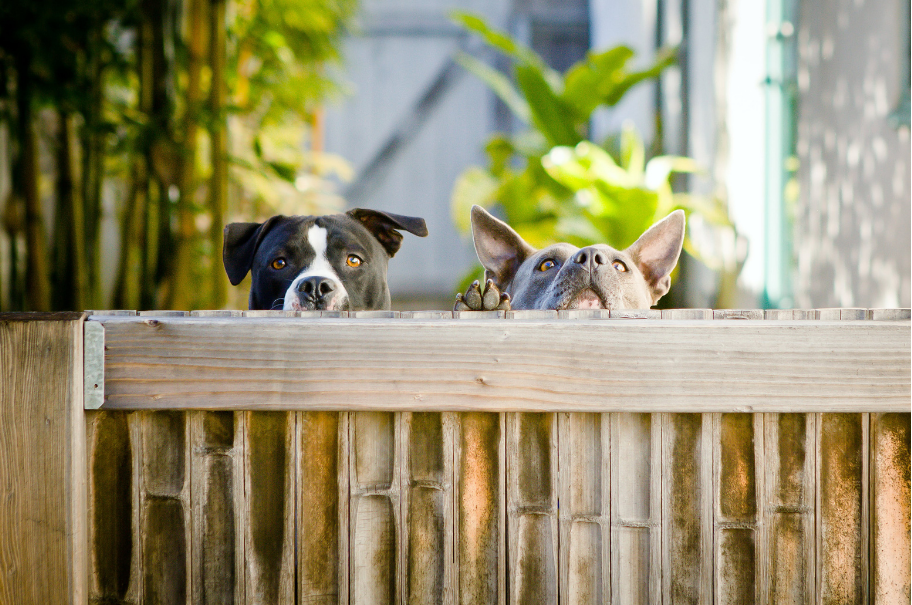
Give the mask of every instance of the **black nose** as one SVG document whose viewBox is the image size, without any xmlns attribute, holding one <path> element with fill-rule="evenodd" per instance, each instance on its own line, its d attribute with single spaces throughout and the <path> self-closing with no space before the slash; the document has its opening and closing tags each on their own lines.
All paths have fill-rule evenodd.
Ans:
<svg viewBox="0 0 912 605">
<path fill-rule="evenodd" d="M 597 268 L 598 265 L 603 265 L 607 263 L 607 257 L 605 253 L 593 247 L 587 247 L 580 250 L 573 256 L 572 261 L 574 263 L 586 266 L 591 270 Z"/>
<path fill-rule="evenodd" d="M 335 286 L 332 280 L 318 276 L 312 276 L 301 281 L 297 287 L 297 291 L 307 297 L 315 300 L 323 298 L 334 291 Z"/>
</svg>

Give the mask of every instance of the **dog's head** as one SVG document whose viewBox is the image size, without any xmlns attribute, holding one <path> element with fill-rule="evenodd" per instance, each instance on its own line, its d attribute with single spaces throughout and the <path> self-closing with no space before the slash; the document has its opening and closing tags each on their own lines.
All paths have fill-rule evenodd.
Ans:
<svg viewBox="0 0 912 605">
<path fill-rule="evenodd" d="M 320 216 L 275 216 L 262 223 L 231 223 L 224 229 L 223 262 L 230 281 L 234 285 L 240 284 L 249 271 L 252 275 L 249 309 L 322 310 L 363 310 L 390 309 L 390 297 L 387 281 L 388 260 L 399 250 L 403 237 L 399 229 L 423 237 L 428 235 L 424 219 L 364 209 L 354 209 L 344 214 Z"/>
<path fill-rule="evenodd" d="M 620 309 L 643 309 L 652 307 L 670 288 L 670 275 L 676 264 L 683 245 L 685 222 L 684 211 L 676 210 L 651 227 L 629 248 L 619 251 L 605 244 L 592 245 L 581 249 L 566 243 L 554 244 L 538 251 L 526 242 L 509 226 L 476 205 L 471 213 L 473 236 L 477 255 L 486 272 L 486 278 L 493 279 L 498 288 L 510 295 L 512 309 L 531 309 L 554 310 L 585 308 Z"/>
</svg>

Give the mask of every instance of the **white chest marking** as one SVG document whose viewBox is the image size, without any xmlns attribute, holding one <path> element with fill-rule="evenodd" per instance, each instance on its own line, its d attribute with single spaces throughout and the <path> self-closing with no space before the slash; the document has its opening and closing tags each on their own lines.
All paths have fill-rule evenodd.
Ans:
<svg viewBox="0 0 912 605">
<path fill-rule="evenodd" d="M 302 280 L 316 276 L 332 280 L 336 285 L 336 294 L 333 306 L 339 306 L 348 296 L 340 278 L 331 265 L 327 256 L 327 238 L 328 234 L 325 228 L 314 225 L 308 230 L 307 240 L 314 251 L 315 255 L 309 266 L 303 268 L 290 285 L 285 294 L 283 310 L 297 310 L 299 304 L 296 292 L 299 284 Z"/>
</svg>

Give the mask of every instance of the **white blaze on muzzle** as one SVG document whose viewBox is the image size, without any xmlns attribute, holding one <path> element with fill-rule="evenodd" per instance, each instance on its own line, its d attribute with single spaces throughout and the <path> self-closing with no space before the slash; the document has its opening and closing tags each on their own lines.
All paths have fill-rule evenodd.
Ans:
<svg viewBox="0 0 912 605">
<path fill-rule="evenodd" d="M 304 280 L 315 277 L 332 282 L 334 294 L 326 310 L 336 310 L 341 308 L 348 299 L 348 294 L 340 278 L 331 265 L 327 256 L 327 240 L 328 234 L 325 228 L 314 225 L 308 230 L 307 240 L 314 251 L 314 258 L 310 265 L 304 268 L 295 278 L 286 291 L 284 299 L 283 310 L 303 310 L 298 294 L 298 288 Z"/>
</svg>

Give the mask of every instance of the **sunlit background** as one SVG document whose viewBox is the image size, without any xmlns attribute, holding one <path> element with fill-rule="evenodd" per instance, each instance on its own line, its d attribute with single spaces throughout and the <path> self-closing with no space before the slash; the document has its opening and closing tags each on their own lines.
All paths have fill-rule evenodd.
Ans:
<svg viewBox="0 0 912 605">
<path fill-rule="evenodd" d="M 35 3 L 7 0 L 0 9 L 0 310 L 246 308 L 247 286 L 230 287 L 221 264 L 221 230 L 227 222 L 262 220 L 273 214 L 316 214 L 366 207 L 426 218 L 431 237 L 407 237 L 389 269 L 394 309 L 450 307 L 457 288 L 479 273 L 466 224 L 471 203 L 486 205 L 537 246 L 556 240 L 626 246 L 651 222 L 680 206 L 689 213 L 686 252 L 664 305 L 680 307 L 910 307 L 910 20 L 908 0 L 494 0 L 459 2 L 436 0 L 168 0 Z"/>
</svg>

